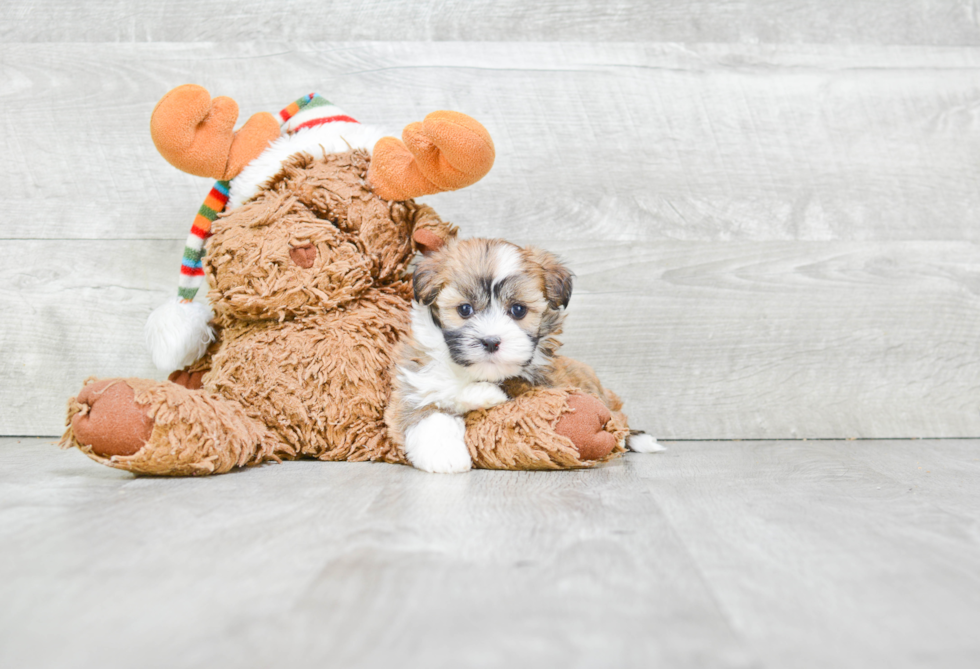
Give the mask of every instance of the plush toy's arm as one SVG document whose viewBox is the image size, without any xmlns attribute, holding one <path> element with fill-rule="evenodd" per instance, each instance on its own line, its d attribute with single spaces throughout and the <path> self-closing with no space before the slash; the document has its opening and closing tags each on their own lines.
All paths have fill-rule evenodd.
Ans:
<svg viewBox="0 0 980 669">
<path fill-rule="evenodd" d="M 624 418 L 610 412 L 606 406 L 593 396 L 572 388 L 546 388 L 536 387 L 496 407 L 471 412 L 466 415 L 466 441 L 474 467 L 493 469 L 562 469 L 591 467 L 625 453 L 624 445 L 629 431 Z"/>
<path fill-rule="evenodd" d="M 525 404 L 535 398 L 551 397 L 553 393 L 565 393 L 569 410 L 553 425 L 556 435 L 569 438 L 574 442 L 580 459 L 588 461 L 602 461 L 622 452 L 629 432 L 627 416 L 622 412 L 623 402 L 613 391 L 603 386 L 595 372 L 588 364 L 563 356 L 554 356 L 547 389 L 535 386 L 520 378 L 509 379 L 501 385 L 510 398 Z M 555 459 L 546 448 L 549 455 L 545 463 Z M 611 439 L 609 435 L 615 436 L 615 449 Z M 498 467 L 490 459 L 491 467 Z M 525 445 L 518 450 L 527 450 Z M 535 404 L 541 399 L 534 399 Z"/>
</svg>

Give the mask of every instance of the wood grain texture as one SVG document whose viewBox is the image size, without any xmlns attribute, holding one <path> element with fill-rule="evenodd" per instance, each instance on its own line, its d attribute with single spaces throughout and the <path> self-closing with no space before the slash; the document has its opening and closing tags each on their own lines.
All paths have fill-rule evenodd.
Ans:
<svg viewBox="0 0 980 669">
<path fill-rule="evenodd" d="M 953 437 L 980 434 L 980 359 L 975 342 L 980 340 L 980 251 L 974 244 L 947 242 L 776 242 L 712 243 L 671 241 L 627 244 L 551 242 L 545 245 L 562 255 L 577 275 L 565 337 L 566 353 L 594 365 L 603 381 L 622 395 L 634 426 L 671 439 L 902 437 Z M 152 369 L 142 342 L 142 324 L 150 310 L 174 293 L 182 241 L 12 241 L 0 248 L 0 312 L 9 316 L 0 328 L 0 407 L 0 434 L 55 434 L 61 430 L 65 402 L 89 375 L 163 376 Z"/>
<path fill-rule="evenodd" d="M 398 127 L 440 107 L 465 110 L 483 121 L 494 135 L 499 158 L 490 176 L 474 187 L 428 200 L 467 234 L 533 240 L 567 254 L 580 278 L 568 340 L 568 352 L 594 364 L 608 383 L 625 395 L 634 424 L 670 438 L 980 436 L 976 310 L 980 151 L 980 48 L 542 43 L 316 43 L 214 44 L 3 44 L 0 48 L 0 261 L 0 307 L 7 316 L 0 324 L 0 434 L 51 434 L 60 430 L 65 400 L 88 375 L 153 375 L 140 336 L 145 315 L 174 290 L 181 243 L 210 182 L 179 173 L 155 153 L 146 124 L 156 99 L 170 87 L 193 80 L 242 102 L 242 118 L 316 87 L 363 121 Z"/>
<path fill-rule="evenodd" d="M 179 42 L 271 40 L 341 40 L 416 41 L 439 40 L 482 41 L 653 41 L 686 42 L 980 45 L 977 3 L 973 0 L 830 0 L 823 2 L 779 0 L 679 2 L 670 0 L 608 0 L 542 0 L 531 4 L 517 0 L 430 0 L 423 2 L 380 0 L 307 3 L 296 0 L 209 0 L 172 0 L 150 3 L 103 0 L 69 3 L 62 0 L 28 0 L 0 4 L 0 40 L 7 42 Z"/>
<path fill-rule="evenodd" d="M 975 527 L 980 508 L 976 487 L 961 484 L 980 475 L 977 441 L 676 443 L 661 455 L 630 455 L 594 471 L 533 473 L 479 471 L 457 476 L 429 475 L 401 466 L 297 461 L 204 480 L 138 478 L 94 464 L 76 451 L 60 451 L 42 439 L 0 441 L 0 662 L 13 667 L 360 667 L 653 667 L 974 667 L 980 648 L 980 540 Z"/>
<path fill-rule="evenodd" d="M 175 241 L 104 242 L 82 241 L 70 243 L 46 241 L 19 241 L 0 244 L 0 258 L 5 265 L 0 270 L 0 352 L 0 377 L 3 381 L 1 393 L 0 434 L 56 434 L 62 432 L 67 399 L 75 394 L 88 376 L 136 376 L 146 378 L 167 378 L 156 370 L 144 349 L 142 329 L 149 312 L 174 294 L 183 244 Z"/>
<path fill-rule="evenodd" d="M 677 444 L 666 461 L 637 460 L 637 469 L 712 591 L 737 636 L 758 652 L 759 666 L 918 666 L 973 667 L 980 653 L 976 630 L 980 608 L 980 568 L 976 486 L 961 485 L 980 476 L 980 441 L 886 442 L 767 442 L 755 444 Z"/>
<path fill-rule="evenodd" d="M 950 437 L 980 435 L 980 359 L 975 344 L 980 334 L 979 254 L 973 245 L 953 243 L 864 243 L 840 242 L 709 244 L 674 242 L 643 245 L 556 245 L 579 276 L 565 337 L 567 354 L 591 362 L 604 380 L 625 398 L 632 425 L 664 438 L 767 438 Z"/>
<path fill-rule="evenodd" d="M 539 43 L 360 43 L 260 44 L 6 44 L 0 47 L 0 205 L 4 215 L 1 239 L 181 239 L 209 184 L 171 168 L 155 151 L 146 128 L 153 105 L 169 88 L 192 80 L 241 102 L 243 119 L 257 110 L 277 110 L 300 94 L 316 88 L 364 122 L 386 125 L 394 131 L 440 107 L 466 111 L 484 122 L 497 142 L 497 163 L 486 180 L 464 191 L 429 198 L 441 213 L 475 233 L 508 237 L 531 235 L 562 240 L 980 240 L 974 213 L 980 209 L 980 48 Z"/>
</svg>

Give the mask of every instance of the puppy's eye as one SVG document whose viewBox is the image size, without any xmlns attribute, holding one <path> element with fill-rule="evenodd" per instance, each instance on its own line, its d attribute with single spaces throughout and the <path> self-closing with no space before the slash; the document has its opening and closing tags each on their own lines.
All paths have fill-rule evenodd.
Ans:
<svg viewBox="0 0 980 669">
<path fill-rule="evenodd" d="M 461 318 L 468 318 L 473 315 L 473 307 L 469 304 L 462 304 L 457 307 L 457 312 Z"/>
<path fill-rule="evenodd" d="M 508 311 L 508 312 L 511 317 L 516 320 L 520 320 L 525 317 L 527 311 L 527 307 L 522 304 L 513 304 Z"/>
</svg>

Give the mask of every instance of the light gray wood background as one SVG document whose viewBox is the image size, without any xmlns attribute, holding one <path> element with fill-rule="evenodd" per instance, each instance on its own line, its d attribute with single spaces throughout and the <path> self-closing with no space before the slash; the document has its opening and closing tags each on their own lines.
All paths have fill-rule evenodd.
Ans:
<svg viewBox="0 0 980 669">
<path fill-rule="evenodd" d="M 499 155 L 492 174 L 473 188 L 428 199 L 465 234 L 538 242 L 564 254 L 579 277 L 567 333 L 568 353 L 594 364 L 606 382 L 624 396 L 634 424 L 669 439 L 920 437 L 980 436 L 980 318 L 980 225 L 980 31 L 977 2 L 939 1 L 580 2 L 305 3 L 256 1 L 136 3 L 47 1 L 0 4 L 0 435 L 51 435 L 61 431 L 65 401 L 88 375 L 159 376 L 142 347 L 142 323 L 151 309 L 175 291 L 182 240 L 210 183 L 173 170 L 154 150 L 146 127 L 154 103 L 170 87 L 191 81 L 240 101 L 243 115 L 275 109 L 315 89 L 363 121 L 399 128 L 437 108 L 460 109 L 482 120 L 494 136 Z"/>
</svg>

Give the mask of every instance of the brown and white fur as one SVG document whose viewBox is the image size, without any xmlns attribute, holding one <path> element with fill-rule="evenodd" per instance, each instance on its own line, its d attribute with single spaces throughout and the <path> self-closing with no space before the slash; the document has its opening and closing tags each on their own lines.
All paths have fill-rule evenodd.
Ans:
<svg viewBox="0 0 980 669">
<path fill-rule="evenodd" d="M 510 399 L 502 387 L 550 386 L 567 382 L 573 368 L 555 360 L 560 335 L 572 289 L 572 274 L 552 253 L 533 247 L 522 248 L 504 240 L 482 239 L 454 240 L 422 259 L 415 269 L 411 333 L 396 353 L 392 394 L 385 416 L 391 438 L 403 446 L 408 459 L 417 469 L 444 474 L 470 470 L 472 461 L 464 441 L 465 425 L 462 416 L 469 411 L 493 407 Z M 655 441 L 632 438 L 633 450 L 660 450 Z"/>
</svg>

